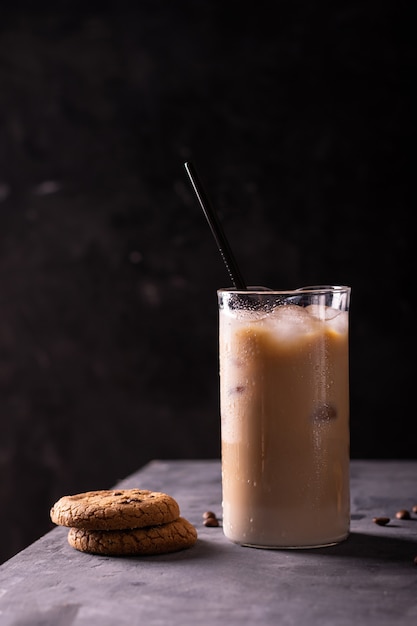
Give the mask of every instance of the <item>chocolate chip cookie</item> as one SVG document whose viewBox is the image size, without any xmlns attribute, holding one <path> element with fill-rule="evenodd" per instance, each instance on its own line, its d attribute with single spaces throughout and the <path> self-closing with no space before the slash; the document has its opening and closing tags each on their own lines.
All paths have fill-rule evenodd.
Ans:
<svg viewBox="0 0 417 626">
<path fill-rule="evenodd" d="M 121 489 L 117 490 L 106 490 L 90 491 L 74 495 L 67 495 L 60 498 L 53 506 L 50 511 L 51 520 L 58 525 L 87 530 L 99 530 L 103 531 L 133 529 L 155 526 L 172 522 L 178 518 L 180 514 L 179 505 L 174 498 L 165 493 L 138 489 Z"/>
<path fill-rule="evenodd" d="M 90 530 L 79 528 L 70 528 L 68 535 L 68 544 L 79 551 L 93 554 L 113 556 L 127 556 L 154 555 L 175 552 L 192 547 L 197 542 L 197 532 L 194 526 L 184 518 L 180 517 L 174 521 L 159 525 L 143 528 L 136 528 L 128 530 Z"/>
</svg>

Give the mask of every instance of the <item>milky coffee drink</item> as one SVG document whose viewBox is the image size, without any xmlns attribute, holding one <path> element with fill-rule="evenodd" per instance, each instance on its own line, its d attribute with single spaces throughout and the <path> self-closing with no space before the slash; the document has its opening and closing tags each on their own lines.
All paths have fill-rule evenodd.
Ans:
<svg viewBox="0 0 417 626">
<path fill-rule="evenodd" d="M 268 548 L 294 548 L 324 546 L 340 542 L 348 536 L 350 520 L 349 457 L 348 317 L 350 288 L 323 286 L 285 292 L 251 289 L 241 292 L 227 289 L 219 290 L 220 391 L 222 452 L 223 531 L 230 540 L 243 545 Z"/>
</svg>

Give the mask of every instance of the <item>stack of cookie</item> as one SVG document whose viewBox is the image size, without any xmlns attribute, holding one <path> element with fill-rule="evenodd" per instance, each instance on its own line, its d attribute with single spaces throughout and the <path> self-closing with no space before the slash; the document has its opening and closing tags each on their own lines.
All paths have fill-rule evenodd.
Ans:
<svg viewBox="0 0 417 626">
<path fill-rule="evenodd" d="M 179 505 L 175 499 L 166 493 L 135 489 L 91 491 L 62 497 L 55 503 L 50 512 L 51 520 L 58 525 L 69 527 L 68 542 L 74 548 L 80 551 L 94 554 L 118 556 L 135 555 L 154 555 L 178 551 L 193 546 L 197 539 L 197 531 L 191 523 L 180 515 Z"/>
</svg>

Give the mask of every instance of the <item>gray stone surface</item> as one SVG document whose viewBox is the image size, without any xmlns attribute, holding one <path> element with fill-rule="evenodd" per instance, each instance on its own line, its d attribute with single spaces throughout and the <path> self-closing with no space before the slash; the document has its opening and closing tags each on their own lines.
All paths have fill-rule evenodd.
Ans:
<svg viewBox="0 0 417 626">
<path fill-rule="evenodd" d="M 105 626 L 227 624 L 346 626 L 351 624 L 383 626 L 411 623 L 417 619 L 417 566 L 413 563 L 417 552 L 417 514 L 409 520 L 396 520 L 395 514 L 398 509 L 411 509 L 417 502 L 416 484 L 417 461 L 351 461 L 352 502 L 351 538 L 338 546 L 315 550 L 272 551 L 238 547 L 224 538 L 221 528 L 206 528 L 202 523 L 202 512 L 211 508 L 221 517 L 221 477 L 219 461 L 159 461 L 155 460 L 117 485 L 165 490 L 178 500 L 183 515 L 196 525 L 199 533 L 198 542 L 192 549 L 170 555 L 136 558 L 111 558 L 84 554 L 71 549 L 66 540 L 67 529 L 57 527 L 0 567 L 0 626 Z M 382 528 L 371 521 L 374 515 L 385 515 L 391 518 L 390 524 Z"/>
</svg>

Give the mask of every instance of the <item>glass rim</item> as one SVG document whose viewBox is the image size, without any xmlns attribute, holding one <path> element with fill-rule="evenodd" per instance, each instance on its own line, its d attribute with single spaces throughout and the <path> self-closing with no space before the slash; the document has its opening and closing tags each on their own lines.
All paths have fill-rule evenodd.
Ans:
<svg viewBox="0 0 417 626">
<path fill-rule="evenodd" d="M 312 285 L 295 289 L 283 290 L 268 289 L 268 288 L 257 286 L 248 286 L 246 290 L 237 289 L 233 287 L 223 288 L 219 288 L 217 291 L 218 294 L 225 293 L 231 293 L 237 295 L 257 295 L 261 296 L 263 295 L 267 296 L 276 295 L 293 295 L 303 293 L 323 294 L 336 293 L 346 293 L 351 291 L 351 287 L 346 285 Z"/>
</svg>

